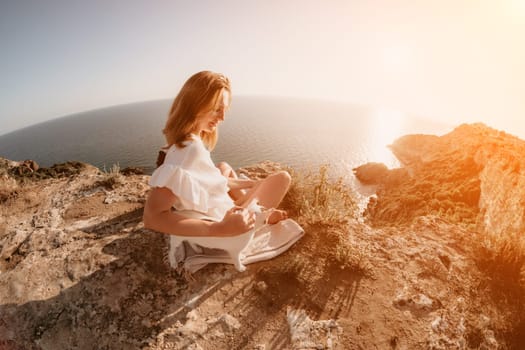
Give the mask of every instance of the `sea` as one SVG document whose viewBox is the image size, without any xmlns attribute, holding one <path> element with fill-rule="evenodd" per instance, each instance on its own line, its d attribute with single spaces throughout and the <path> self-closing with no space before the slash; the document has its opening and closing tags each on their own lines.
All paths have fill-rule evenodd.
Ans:
<svg viewBox="0 0 525 350">
<path fill-rule="evenodd" d="M 219 125 L 219 141 L 211 156 L 215 162 L 226 161 L 235 168 L 251 165 L 264 160 L 270 160 L 297 169 L 314 169 L 322 165 L 329 165 L 333 173 L 343 177 L 351 174 L 354 167 L 369 162 L 382 162 L 391 168 L 399 165 L 387 146 L 400 136 L 408 134 L 430 134 L 441 135 L 452 130 L 453 126 L 400 112 L 365 106 L 361 106 L 329 101 L 271 97 L 236 96 L 223 123 Z M 13 160 L 33 159 L 42 167 L 73 160 L 87 162 L 107 171 L 116 163 L 121 169 L 130 166 L 143 168 L 147 174 L 154 170 L 157 151 L 166 143 L 162 132 L 172 100 L 165 99 L 114 106 L 80 113 L 38 124 L 0 136 L 0 156 Z"/>
</svg>

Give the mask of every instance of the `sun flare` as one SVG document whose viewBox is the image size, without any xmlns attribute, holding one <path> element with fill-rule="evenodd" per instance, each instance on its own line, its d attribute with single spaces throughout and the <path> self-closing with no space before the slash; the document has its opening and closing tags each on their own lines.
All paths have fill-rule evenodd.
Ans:
<svg viewBox="0 0 525 350">
<path fill-rule="evenodd" d="M 383 66 L 388 72 L 394 73 L 407 70 L 410 67 L 412 54 L 408 46 L 400 45 L 389 45 L 382 48 L 382 60 Z"/>
<path fill-rule="evenodd" d="M 402 112 L 383 109 L 374 112 L 370 138 L 371 140 L 371 148 L 370 161 L 383 163 L 389 167 L 394 167 L 399 164 L 387 146 L 391 144 L 396 138 L 400 137 L 404 129 L 407 119 L 406 115 Z"/>
<path fill-rule="evenodd" d="M 513 8 L 521 15 L 525 16 L 525 0 L 515 0 L 511 3 L 513 4 Z"/>
</svg>

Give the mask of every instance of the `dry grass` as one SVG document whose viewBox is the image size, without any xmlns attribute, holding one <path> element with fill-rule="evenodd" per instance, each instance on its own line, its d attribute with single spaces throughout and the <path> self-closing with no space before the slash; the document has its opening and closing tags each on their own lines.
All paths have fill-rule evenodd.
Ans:
<svg viewBox="0 0 525 350">
<path fill-rule="evenodd" d="M 492 281 L 509 292 L 524 296 L 525 299 L 525 237 L 522 233 L 514 232 L 499 235 L 491 234 L 483 234 L 476 255 L 477 263 L 481 270 L 485 272 Z"/>
<path fill-rule="evenodd" d="M 518 232 L 508 232 L 498 235 L 483 232 L 478 235 L 478 242 L 475 246 L 475 256 L 476 262 L 481 271 L 487 276 L 487 284 L 492 293 L 492 298 L 496 303 L 503 314 L 507 315 L 504 324 L 499 325 L 498 330 L 501 338 L 506 340 L 508 349 L 520 348 L 525 340 L 525 236 Z"/>
<path fill-rule="evenodd" d="M 353 244 L 349 240 L 348 235 L 342 235 L 338 235 L 339 240 L 335 247 L 334 259 L 338 266 L 342 269 L 355 272 L 361 275 L 370 277 L 372 276 L 371 272 L 372 270 L 368 258 L 369 254 L 364 248 Z"/>
<path fill-rule="evenodd" d="M 293 183 L 282 205 L 293 218 L 305 228 L 306 236 L 295 248 L 293 253 L 286 257 L 286 262 L 276 267 L 272 266 L 273 273 L 283 274 L 301 283 L 305 283 L 304 289 L 311 281 L 326 280 L 330 276 L 339 274 L 344 270 L 348 276 L 367 276 L 369 269 L 367 255 L 364 248 L 351 241 L 352 229 L 352 224 L 356 222 L 358 214 L 357 200 L 354 191 L 344 183 L 343 179 L 330 177 L 329 166 L 321 166 L 317 173 L 299 173 L 292 170 L 288 170 L 292 175 Z"/>
<path fill-rule="evenodd" d="M 16 197 L 19 186 L 16 180 L 9 176 L 4 174 L 0 174 L 0 203 L 4 203 L 5 202 L 9 199 L 15 197 Z"/>
<path fill-rule="evenodd" d="M 294 181 L 284 201 L 284 204 L 290 212 L 292 216 L 296 216 L 301 224 L 312 225 L 343 225 L 355 219 L 358 211 L 356 196 L 353 190 L 345 184 L 344 180 L 341 176 L 335 180 L 331 180 L 328 165 L 320 166 L 317 174 L 309 172 L 305 173 L 299 173 L 289 169 Z"/>
<path fill-rule="evenodd" d="M 356 221 L 358 214 L 357 197 L 353 190 L 344 181 L 343 177 L 335 178 L 331 176 L 329 166 L 323 165 L 318 169 L 318 173 L 297 173 L 293 175 L 295 181 L 290 191 L 290 202 L 294 204 L 294 208 L 297 213 L 299 222 L 307 227 L 314 227 L 315 234 L 319 235 L 320 241 L 319 243 L 326 247 L 327 260 L 340 268 L 364 274 L 368 271 L 366 253 L 362 248 L 350 242 L 350 228 L 349 223 Z"/>
<path fill-rule="evenodd" d="M 105 167 L 102 173 L 102 179 L 96 182 L 95 186 L 102 186 L 109 190 L 114 189 L 120 185 L 124 183 L 124 177 L 121 173 L 119 163 L 112 165 L 108 172 Z"/>
<path fill-rule="evenodd" d="M 0 157 L 0 203 L 4 203 L 6 201 L 10 198 L 16 196 L 16 191 L 18 188 L 18 184 L 15 179 L 10 176 L 8 171 L 9 167 L 8 161 Z"/>
</svg>

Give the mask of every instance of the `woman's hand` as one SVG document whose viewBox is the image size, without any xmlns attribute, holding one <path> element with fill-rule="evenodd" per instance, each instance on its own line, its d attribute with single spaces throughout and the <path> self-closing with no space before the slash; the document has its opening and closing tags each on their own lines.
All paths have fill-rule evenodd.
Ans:
<svg viewBox="0 0 525 350">
<path fill-rule="evenodd" d="M 225 216 L 221 222 L 217 224 L 218 226 L 217 236 L 233 236 L 241 234 L 246 232 L 254 228 L 256 218 L 255 213 L 248 210 L 239 206 L 235 206 L 226 212 Z"/>
</svg>

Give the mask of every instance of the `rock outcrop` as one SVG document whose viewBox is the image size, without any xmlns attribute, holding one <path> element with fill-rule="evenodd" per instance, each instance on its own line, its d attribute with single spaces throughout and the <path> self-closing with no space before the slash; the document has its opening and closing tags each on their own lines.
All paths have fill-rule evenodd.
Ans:
<svg viewBox="0 0 525 350">
<path fill-rule="evenodd" d="M 447 217 L 453 222 L 469 224 L 496 234 L 507 232 L 525 232 L 525 142 L 511 135 L 492 129 L 481 124 L 460 125 L 448 134 L 440 137 L 432 135 L 407 135 L 396 140 L 390 147 L 394 154 L 402 164 L 403 168 L 382 171 L 381 176 L 376 176 L 377 170 L 369 171 L 369 164 L 355 169 L 356 177 L 368 183 L 374 177 L 374 184 L 378 185 L 377 199 L 370 202 L 366 214 L 371 223 L 376 225 L 406 223 L 419 216 L 431 214 Z"/>
</svg>

